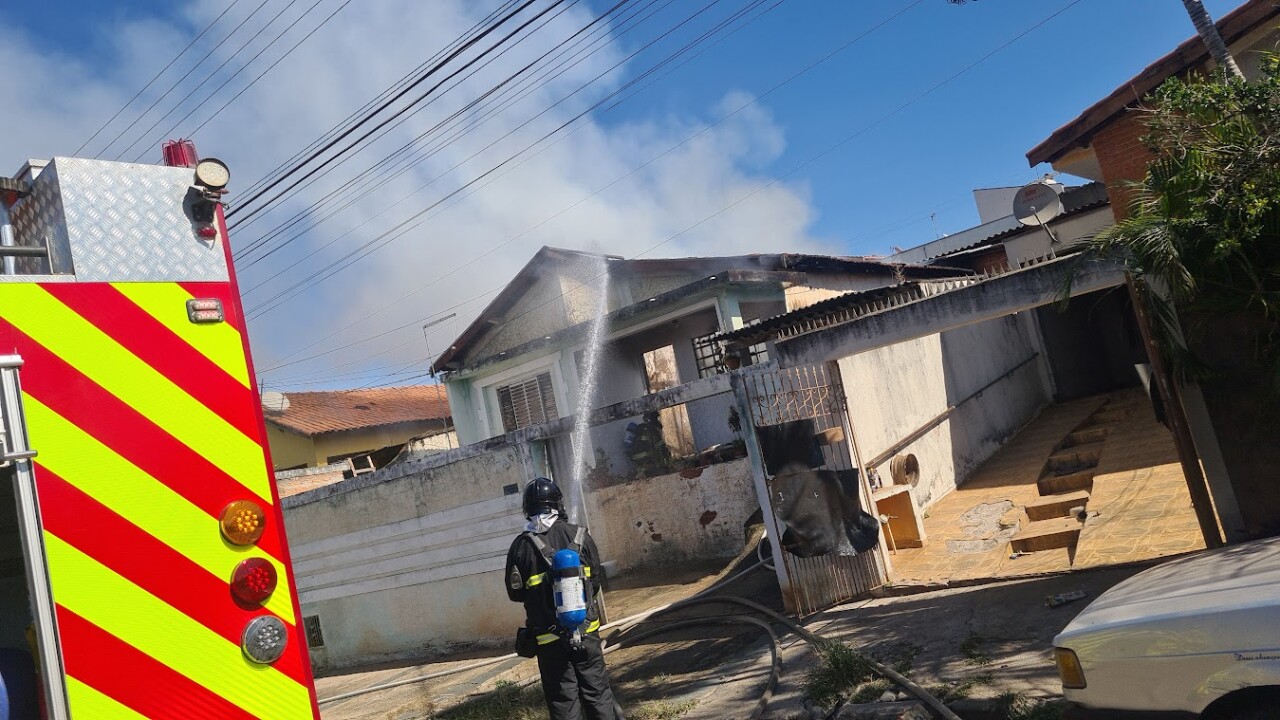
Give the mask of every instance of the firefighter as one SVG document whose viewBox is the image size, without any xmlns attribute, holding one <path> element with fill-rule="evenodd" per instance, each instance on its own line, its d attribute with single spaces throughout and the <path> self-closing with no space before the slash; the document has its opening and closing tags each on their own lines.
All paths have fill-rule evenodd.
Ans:
<svg viewBox="0 0 1280 720">
<path fill-rule="evenodd" d="M 505 574 L 509 600 L 523 603 L 526 614 L 526 626 L 521 632 L 536 654 L 545 697 L 551 720 L 625 720 L 615 701 L 608 679 L 599 636 L 600 616 L 599 555 L 595 542 L 585 529 L 566 522 L 561 490 L 552 480 L 539 477 L 528 483 L 523 492 L 523 511 L 528 520 L 525 531 L 515 538 L 508 552 Z M 581 573 L 586 589 L 586 621 L 576 628 L 559 626 L 553 586 L 552 557 L 565 548 L 575 551 L 581 557 Z"/>
</svg>

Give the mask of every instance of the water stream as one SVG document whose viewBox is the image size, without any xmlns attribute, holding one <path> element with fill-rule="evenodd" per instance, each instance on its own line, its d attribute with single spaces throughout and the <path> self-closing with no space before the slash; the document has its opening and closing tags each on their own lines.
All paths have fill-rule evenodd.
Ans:
<svg viewBox="0 0 1280 720">
<path fill-rule="evenodd" d="M 567 509 L 570 522 L 578 524 L 583 517 L 583 484 L 589 468 L 587 455 L 590 429 L 589 415 L 594 408 L 597 395 L 600 360 L 607 333 L 609 275 L 607 262 L 601 257 L 597 285 L 598 297 L 580 372 L 578 398 L 574 426 L 571 437 L 573 474 L 568 491 Z"/>
</svg>

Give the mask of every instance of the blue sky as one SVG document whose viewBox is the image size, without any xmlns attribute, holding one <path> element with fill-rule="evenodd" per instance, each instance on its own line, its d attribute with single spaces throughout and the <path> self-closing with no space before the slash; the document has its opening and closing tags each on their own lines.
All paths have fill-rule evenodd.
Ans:
<svg viewBox="0 0 1280 720">
<path fill-rule="evenodd" d="M 518 124 L 605 70 L 702 4 L 677 0 L 655 3 L 656 15 L 588 60 L 399 180 L 312 229 L 270 258 L 241 264 L 256 357 L 269 379 L 283 387 L 356 384 L 408 377 L 424 362 L 421 322 L 453 311 L 459 317 L 434 326 L 427 340 L 439 349 L 542 244 L 655 256 L 783 250 L 879 255 L 977 224 L 971 189 L 1029 182 L 1048 169 L 1027 167 L 1024 152 L 1195 31 L 1177 0 L 976 0 L 960 6 L 937 0 L 786 0 L 608 113 L 594 112 L 575 133 L 430 216 L 430 222 L 282 302 L 270 298 L 464 183 L 593 102 L 751 0 L 724 0 L 523 130 Z M 266 0 L 8 3 L 0 33 L 0 62 L 26 70 L 0 78 L 0 93 L 14 101 L 10 132 L 0 135 L 0 168 L 16 168 L 25 158 L 71 153 L 219 13 L 231 7 L 223 23 L 141 99 L 148 103 L 205 53 L 219 63 L 266 18 L 284 13 L 261 37 L 286 34 L 222 94 L 203 101 L 200 94 L 167 119 L 154 115 L 126 128 L 138 104 L 82 153 L 110 158 L 124 146 L 97 147 L 119 131 L 158 125 L 122 158 L 153 161 L 164 127 L 184 135 L 328 11 L 339 15 L 194 136 L 202 152 L 226 159 L 242 189 L 404 74 L 499 3 L 492 0 Z M 349 165 L 371 162 L 572 31 L 607 5 L 599 0 L 578 0 L 538 35 Z M 336 176 L 290 198 L 255 226 L 232 233 L 239 249 L 297 211 L 321 218 L 342 178 Z M 895 116 L 869 128 L 888 113 L 1058 11 L 1062 14 Z M 898 12 L 899 16 L 792 82 L 752 103 L 782 81 Z M 216 53 L 209 42 L 259 5 L 262 12 Z M 252 44 L 200 93 L 228 78 L 256 46 Z M 1236 0 L 1205 0 L 1210 13 L 1219 18 L 1238 4 Z M 192 87 L 210 63 L 179 87 Z M 170 123 L 191 110 L 190 122 Z"/>
</svg>

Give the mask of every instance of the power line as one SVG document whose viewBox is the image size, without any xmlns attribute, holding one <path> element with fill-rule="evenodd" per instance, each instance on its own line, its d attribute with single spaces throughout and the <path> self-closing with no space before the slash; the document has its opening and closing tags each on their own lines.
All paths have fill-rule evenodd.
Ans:
<svg viewBox="0 0 1280 720">
<path fill-rule="evenodd" d="M 305 347 L 300 349 L 299 351 L 295 351 L 294 355 L 296 355 L 298 352 L 303 351 L 308 348 L 319 344 L 323 342 L 328 339 L 333 337 L 361 322 L 374 314 L 376 314 L 399 302 L 407 297 L 408 296 L 404 296 L 399 299 L 383 306 L 377 310 L 370 314 L 365 316 L 360 320 L 355 321 L 331 333 L 327 336 L 326 337 L 314 342 L 309 345 Z M 396 331 L 408 326 L 406 325 L 407 326 L 402 326 L 395 328 L 392 329 L 383 333 L 379 333 L 379 335 L 359 341 L 352 344 L 362 344 L 362 343 L 375 338 L 376 337 Z M 311 356 L 309 356 L 300 360 L 294 362 L 303 362 L 332 353 L 338 349 L 333 350 L 327 351 Z M 747 23 L 753 22 L 761 16 L 771 10 L 775 7 L 777 7 L 777 4 L 780 4 L 781 0 L 779 0 L 779 2 L 775 4 L 758 15 L 754 18 L 750 19 L 752 20 Z M 415 294 L 420 291 L 424 289 L 425 289 L 426 286 L 422 286 L 413 292 L 409 293 L 409 295 Z M 437 278 L 430 283 L 426 285 L 430 285 L 443 279 L 443 277 L 439 277 L 441 278 Z M 737 28 L 732 32 L 736 33 L 739 30 L 746 26 L 745 23 L 744 25 Z M 527 230 L 523 233 L 521 233 L 521 235 L 526 234 L 526 233 L 531 231 L 537 227 L 536 225 L 535 228 L 531 228 Z M 656 156 L 655 158 L 651 158 L 648 162 L 644 163 L 647 165 L 647 164 L 652 162 L 657 159 Z M 276 367 L 272 367 L 274 368 L 269 368 L 263 371 L 265 372 L 269 372 L 272 370 L 276 369 Z M 546 219 L 537 225 L 540 225 L 546 222 L 552 218 L 548 218 Z M 687 142 L 693 138 L 691 136 L 690 138 L 686 138 L 681 144 L 683 144 L 683 142 Z M 601 188 L 600 190 L 596 191 L 593 195 L 597 194 L 605 188 Z M 512 241 L 513 240 L 518 238 L 520 236 L 516 236 L 516 238 L 512 238 L 511 240 L 507 241 L 508 243 Z M 745 108 L 745 106 L 738 108 L 738 112 Z M 619 178 L 609 185 L 611 185 L 615 183 L 619 180 L 621 180 L 621 178 Z M 579 204 L 587 198 L 584 198 L 577 203 L 574 205 Z M 675 149 L 674 147 L 669 149 L 668 149 L 667 153 Z M 916 0 L 916 3 L 920 2 L 922 0 Z M 632 174 L 633 173 L 640 168 L 636 168 L 638 169 L 632 171 Z M 722 121 L 726 118 L 721 118 L 720 122 L 721 121 Z M 565 211 L 560 211 L 562 212 L 557 214 L 561 214 Z M 490 292 L 496 292 L 496 288 L 495 290 Z M 503 245 L 507 244 L 507 243 L 503 243 Z M 289 359 L 287 356 L 285 359 Z M 722 36 L 721 40 L 724 39 Z M 283 367 L 281 366 L 276 366 L 279 367 Z M 292 364 L 294 363 L 290 363 L 288 364 Z M 702 132 L 705 132 L 705 128 L 704 131 Z M 731 32 L 730 35 L 732 34 Z M 688 47 L 687 45 L 686 48 Z M 815 65 L 816 67 L 816 62 Z M 453 273 L 448 273 L 451 274 Z"/>
<path fill-rule="evenodd" d="M 657 155 L 569 206 L 550 216 L 449 272 L 382 306 L 378 309 L 343 327 L 309 346 L 314 346 L 350 328 L 420 292 L 471 264 L 488 256 L 576 207 L 673 151 L 693 140 L 753 104 L 763 99 L 781 87 L 821 64 L 836 54 L 923 1 L 916 0 L 911 5 L 859 36 L 757 97 Z M 754 18 L 752 22 L 780 4 L 776 3 Z M 741 30 L 744 25 L 734 30 Z"/>
<path fill-rule="evenodd" d="M 247 187 L 243 192 L 250 193 L 274 179 L 276 175 L 288 169 L 295 162 L 342 130 L 368 110 L 413 80 L 415 74 L 421 72 L 463 42 L 471 37 L 494 18 L 514 5 L 519 0 L 505 0 L 501 5 L 463 34 L 449 43 L 413 70 L 384 90 L 305 147 Z"/>
<path fill-rule="evenodd" d="M 267 67 L 221 106 L 192 131 L 185 133 L 186 137 L 192 137 L 253 86 L 350 4 L 352 0 L 345 1 Z M 215 96 L 286 33 L 293 28 L 289 27 L 284 30 L 215 90 L 205 99 L 205 103 Z M 199 103 L 162 135 L 169 136 L 203 105 Z M 315 4 L 300 16 L 295 23 L 299 22 L 324 0 L 318 0 Z"/>
<path fill-rule="evenodd" d="M 407 151 L 446 124 L 462 117 L 496 92 L 539 62 L 539 58 L 502 81 L 437 123 L 426 131 L 351 178 L 334 190 L 326 193 L 326 197 L 342 196 L 342 204 L 327 204 L 321 217 L 314 219 L 311 214 L 318 206 L 312 205 L 299 211 L 289 219 L 259 237 L 236 254 L 236 260 L 244 259 L 263 248 L 285 231 L 307 219 L 311 219 L 310 227 L 333 217 L 410 169 L 435 152 L 433 151 L 415 161 Z M 305 234 L 305 227 L 241 267 L 248 269 Z M 528 34 L 491 58 L 445 91 L 449 92 L 528 38 Z M 385 177 L 375 184 L 367 185 L 354 193 L 345 192 L 380 170 Z M 576 33 L 574 37 L 593 25 L 599 23 L 615 10 L 633 0 L 622 0 Z M 309 180 L 301 189 L 308 187 L 353 157 L 349 155 L 320 175 Z M 428 102 L 383 131 L 384 136 L 432 103 Z M 536 32 L 575 4 L 578 0 L 574 0 L 532 32 Z M 398 165 L 403 166 L 388 176 L 385 172 Z M 380 213 L 362 222 L 361 227 L 382 214 Z M 266 215 L 260 215 L 244 224 L 248 225 Z"/>
<path fill-rule="evenodd" d="M 501 291 L 504 286 L 498 286 L 459 303 L 434 312 L 426 317 L 412 321 L 379 333 L 375 335 L 334 348 L 329 349 L 311 356 L 287 362 L 283 362 L 293 356 L 288 356 L 275 364 L 260 371 L 262 373 L 272 372 L 281 368 L 294 365 L 328 355 L 338 351 L 359 345 L 369 341 L 427 321 L 437 317 L 446 312 L 458 309 L 483 298 Z"/>
<path fill-rule="evenodd" d="M 885 114 L 869 124 L 851 133 L 782 174 L 691 225 L 633 256 L 630 260 L 635 260 L 648 254 L 745 202 L 772 186 L 823 158 L 917 103 L 971 70 L 1077 5 L 1082 0 L 1073 0 L 1066 5 L 1015 36 L 958 71 Z M 563 292 L 506 319 L 501 325 L 510 324 L 551 303 L 562 299 L 570 293 L 587 287 L 591 281 L 598 280 L 609 272 L 605 271 L 574 288 Z"/>
<path fill-rule="evenodd" d="M 234 216 L 250 204 L 311 163 L 365 124 L 384 111 L 418 85 L 427 80 L 468 49 L 504 25 L 525 9 L 532 5 L 537 0 L 526 0 L 522 4 L 495 23 L 451 52 L 413 82 L 402 89 L 363 118 L 299 162 L 275 180 L 269 183 L 246 200 L 238 207 L 227 213 L 229 217 Z M 262 209 L 252 210 L 246 217 L 250 217 Z M 560 4 L 564 0 L 553 0 L 553 6 Z"/>
<path fill-rule="evenodd" d="M 248 318 L 256 317 L 273 308 L 271 304 L 332 275 L 350 259 L 363 252 L 359 260 L 422 224 L 426 219 L 409 226 L 430 211 L 453 198 L 512 162 L 531 149 L 566 127 L 589 114 L 597 108 L 637 82 L 638 77 L 576 115 L 568 121 L 511 156 L 445 195 L 424 209 L 415 213 L 383 233 L 359 245 L 354 249 L 325 267 L 305 277 L 267 300 L 260 306 L 249 313 Z M 575 94 L 592 82 L 598 80 L 628 60 L 692 20 L 721 0 L 712 1 L 666 32 L 571 94 Z M 686 52 L 695 44 L 722 28 L 730 20 L 726 20 L 696 40 L 677 51 L 662 61 L 661 65 Z M 454 166 L 437 178 L 451 172 L 508 137 L 511 131 Z M 753 5 L 760 5 L 764 0 L 753 0 Z M 564 101 L 567 95 L 551 107 Z M 546 113 L 549 108 L 542 111 L 538 116 Z"/>
<path fill-rule="evenodd" d="M 244 43 L 229 56 L 216 68 L 180 100 L 167 112 L 159 118 L 127 147 L 120 154 L 117 159 L 122 158 L 137 145 L 142 142 L 167 118 L 176 112 L 193 96 L 238 56 L 292 7 L 299 0 L 289 0 L 289 2 L 264 24 Z M 324 0 L 317 0 L 314 4 L 300 16 L 295 22 L 299 21 Z M 233 78 L 248 65 L 244 64 L 232 76 Z M 259 54 L 267 48 L 273 41 L 269 41 L 267 45 Z M 134 163 L 141 159 L 141 155 L 133 160 Z"/>
<path fill-rule="evenodd" d="M 410 110 L 415 105 L 421 102 L 449 81 L 495 50 L 508 42 L 514 37 L 566 0 L 553 0 L 551 5 L 517 27 L 492 45 L 451 73 L 404 107 L 397 111 L 360 137 L 338 151 L 336 155 L 332 156 L 251 211 L 247 217 L 251 218 L 256 214 L 272 206 L 300 184 L 321 171 L 363 143 L 375 134 Z"/>
<path fill-rule="evenodd" d="M 737 199 L 708 216 L 692 224 L 632 257 L 632 261 L 648 254 L 745 202 L 767 189 L 841 148 L 849 142 L 883 123 L 944 87 L 1078 4 L 1081 0 L 1074 0 L 1067 5 L 1056 11 L 971 63 L 870 123 L 844 137 L 786 172 Z M 508 324 L 565 297 L 570 290 L 535 305 L 507 319 L 503 324 Z M 307 361 L 328 353 L 322 353 L 290 364 Z"/>
<path fill-rule="evenodd" d="M 209 58 L 213 57 L 216 52 L 269 2 L 269 0 L 261 0 L 263 1 L 244 18 L 203 57 L 178 80 L 155 99 L 150 106 L 134 119 L 129 125 L 124 128 L 109 142 L 100 150 L 100 156 L 105 155 L 109 149 L 145 117 Z"/>
<path fill-rule="evenodd" d="M 112 123 L 184 55 L 239 2 L 239 0 L 233 0 L 230 4 L 194 38 L 190 42 L 185 48 L 176 55 L 145 85 L 107 121 L 74 152 L 72 156 L 78 156 L 80 152 Z"/>
</svg>

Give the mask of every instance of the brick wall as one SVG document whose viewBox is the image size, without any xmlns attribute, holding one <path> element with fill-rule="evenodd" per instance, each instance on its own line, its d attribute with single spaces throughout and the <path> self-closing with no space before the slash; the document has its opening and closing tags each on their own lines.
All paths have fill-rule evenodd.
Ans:
<svg viewBox="0 0 1280 720">
<path fill-rule="evenodd" d="M 1144 177 L 1147 165 L 1154 155 L 1141 143 L 1141 137 L 1147 132 L 1141 111 L 1130 109 L 1116 120 L 1102 128 L 1094 138 L 1092 144 L 1111 198 L 1111 208 L 1118 221 L 1128 213 L 1131 192 L 1125 185 L 1129 182 L 1141 181 Z"/>
</svg>

